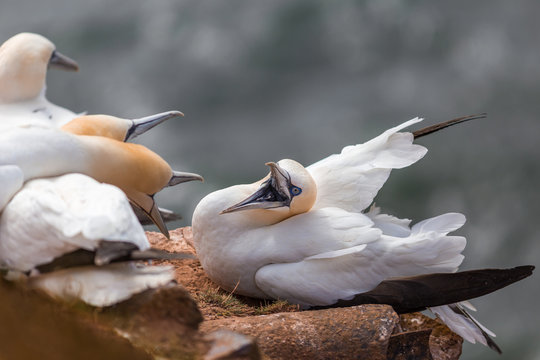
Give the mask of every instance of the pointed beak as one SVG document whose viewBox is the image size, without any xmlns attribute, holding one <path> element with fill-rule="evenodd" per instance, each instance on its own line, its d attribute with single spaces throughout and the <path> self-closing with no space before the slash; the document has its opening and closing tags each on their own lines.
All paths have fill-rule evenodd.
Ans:
<svg viewBox="0 0 540 360">
<path fill-rule="evenodd" d="M 142 134 L 165 121 L 174 118 L 184 116 L 183 112 L 175 111 L 170 111 L 161 113 L 138 119 L 131 120 L 132 124 L 128 130 L 124 141 L 129 141 Z"/>
<path fill-rule="evenodd" d="M 55 50 L 53 52 L 49 61 L 49 67 L 58 69 L 66 71 L 78 71 L 79 67 L 77 63 L 72 59 L 66 56 Z"/>
<path fill-rule="evenodd" d="M 204 178 L 201 176 L 197 174 L 193 173 L 183 172 L 173 171 L 173 174 L 166 187 L 174 186 L 178 184 L 197 180 L 203 182 L 204 182 Z"/>
<path fill-rule="evenodd" d="M 254 209 L 271 209 L 289 206 L 292 199 L 289 191 L 290 181 L 290 177 L 288 173 L 277 164 L 273 162 L 266 163 L 266 165 L 270 167 L 270 175 L 268 179 L 262 183 L 260 188 L 252 195 L 240 202 L 222 211 L 220 214 L 224 214 L 243 210 Z"/>
<path fill-rule="evenodd" d="M 162 218 L 158 207 L 153 197 L 154 196 L 146 195 L 141 195 L 136 199 L 128 197 L 132 205 L 138 208 L 146 214 L 158 228 L 163 235 L 170 239 L 169 231 L 164 222 Z"/>
</svg>

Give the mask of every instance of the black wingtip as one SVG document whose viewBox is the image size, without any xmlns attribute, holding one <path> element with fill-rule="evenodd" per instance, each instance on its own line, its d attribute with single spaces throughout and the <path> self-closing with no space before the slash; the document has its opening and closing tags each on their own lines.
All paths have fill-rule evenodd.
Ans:
<svg viewBox="0 0 540 360">
<path fill-rule="evenodd" d="M 414 140 L 419 138 L 433 133 L 448 127 L 459 124 L 465 122 L 473 120 L 485 118 L 487 117 L 487 113 L 480 113 L 482 114 L 469 115 L 447 121 L 437 124 L 429 126 L 413 132 Z"/>
<path fill-rule="evenodd" d="M 500 355 L 502 355 L 502 351 L 501 349 L 495 342 L 491 337 L 487 336 L 486 338 L 487 344 L 489 348 L 495 351 Z"/>
<path fill-rule="evenodd" d="M 485 295 L 505 287 L 530 276 L 535 268 L 531 264 L 508 269 L 486 269 L 472 270 L 453 273 L 438 273 L 391 279 L 383 281 L 376 287 L 370 291 L 356 295 L 351 300 L 339 300 L 335 304 L 316 308 L 345 307 L 363 304 L 387 304 L 392 306 L 396 312 L 401 313 L 420 311 L 428 307 L 433 307 L 456 303 Z"/>
</svg>

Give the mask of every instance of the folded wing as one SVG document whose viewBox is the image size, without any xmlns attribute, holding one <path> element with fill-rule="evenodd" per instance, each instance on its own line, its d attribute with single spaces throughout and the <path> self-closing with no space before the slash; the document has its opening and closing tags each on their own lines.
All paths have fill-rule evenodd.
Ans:
<svg viewBox="0 0 540 360">
<path fill-rule="evenodd" d="M 284 299 L 304 305 L 330 305 L 341 299 L 349 299 L 357 294 L 371 290 L 383 280 L 394 277 L 408 276 L 436 272 L 455 272 L 464 257 L 460 254 L 466 243 L 465 238 L 458 236 L 451 236 L 447 233 L 458 228 L 465 222 L 462 214 L 449 213 L 425 221 L 413 227 L 409 235 L 405 237 L 396 237 L 382 234 L 378 228 L 379 234 L 375 240 L 361 241 L 354 239 L 345 239 L 346 234 L 351 234 L 350 229 L 328 232 L 318 232 L 318 236 L 339 246 L 304 258 L 299 261 L 283 262 L 266 265 L 257 271 L 255 278 L 258 287 L 270 297 Z M 280 241 L 290 244 L 296 241 L 296 235 L 292 231 L 287 239 L 282 233 Z M 318 243 L 316 230 L 311 235 L 310 243 Z"/>
</svg>

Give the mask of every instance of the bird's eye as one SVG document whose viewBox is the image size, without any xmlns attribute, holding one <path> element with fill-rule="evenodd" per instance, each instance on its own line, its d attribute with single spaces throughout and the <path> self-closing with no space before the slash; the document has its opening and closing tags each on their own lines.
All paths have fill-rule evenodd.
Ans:
<svg viewBox="0 0 540 360">
<path fill-rule="evenodd" d="M 302 191 L 302 189 L 298 187 L 294 186 L 293 185 L 290 189 L 290 191 L 291 195 L 295 196 L 299 195 Z"/>
</svg>

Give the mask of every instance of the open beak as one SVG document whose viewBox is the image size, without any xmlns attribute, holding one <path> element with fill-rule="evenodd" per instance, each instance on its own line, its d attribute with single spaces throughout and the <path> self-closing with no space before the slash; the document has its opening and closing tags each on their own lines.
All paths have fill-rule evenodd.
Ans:
<svg viewBox="0 0 540 360">
<path fill-rule="evenodd" d="M 158 207 L 155 201 L 153 196 L 145 194 L 137 194 L 137 196 L 128 196 L 129 199 L 132 205 L 138 208 L 146 214 L 158 228 L 163 235 L 170 239 L 169 231 L 164 222 L 162 218 Z"/>
<path fill-rule="evenodd" d="M 169 111 L 161 113 L 138 119 L 131 120 L 132 124 L 128 130 L 124 141 L 129 141 L 142 134 L 165 121 L 177 117 L 184 116 L 183 112 L 177 111 Z"/>
<path fill-rule="evenodd" d="M 58 69 L 66 71 L 78 71 L 79 67 L 77 63 L 72 59 L 66 56 L 55 50 L 54 50 L 49 61 L 49 67 Z"/>
<path fill-rule="evenodd" d="M 266 163 L 266 165 L 270 167 L 270 175 L 268 179 L 262 183 L 258 190 L 247 198 L 240 202 L 222 211 L 220 214 L 230 213 L 232 212 L 251 209 L 271 209 L 289 206 L 292 198 L 288 190 L 291 184 L 290 175 L 282 168 L 277 164 L 273 162 Z"/>
<path fill-rule="evenodd" d="M 178 184 L 197 180 L 203 182 L 204 182 L 204 178 L 201 176 L 197 174 L 193 173 L 183 172 L 173 171 L 173 174 L 166 187 L 174 186 Z"/>
</svg>

